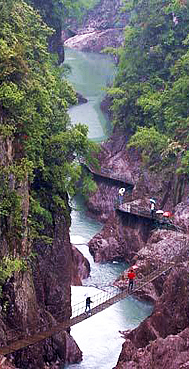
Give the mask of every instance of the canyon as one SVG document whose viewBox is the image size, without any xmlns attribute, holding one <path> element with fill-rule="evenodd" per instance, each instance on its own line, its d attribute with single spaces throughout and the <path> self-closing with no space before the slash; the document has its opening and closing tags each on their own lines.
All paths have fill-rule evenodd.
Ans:
<svg viewBox="0 0 189 369">
<path fill-rule="evenodd" d="M 173 261 L 173 266 L 169 272 L 163 274 L 141 291 L 135 294 L 137 298 L 153 301 L 154 305 L 153 313 L 134 330 L 121 332 L 125 339 L 116 369 L 166 368 L 170 366 L 176 369 L 187 368 L 189 364 L 188 343 L 188 273 L 189 269 L 188 254 L 189 237 L 188 232 L 189 203 L 188 196 L 188 182 L 186 177 L 172 172 L 162 171 L 152 171 L 143 165 L 139 150 L 127 149 L 127 144 L 130 134 L 115 127 L 113 133 L 107 141 L 101 144 L 101 151 L 98 158 L 101 171 L 91 171 L 94 180 L 98 187 L 97 191 L 89 197 L 87 204 L 88 214 L 104 223 L 102 230 L 91 239 L 87 245 L 96 262 L 110 262 L 124 260 L 130 264 L 136 266 L 138 277 L 144 276 L 156 269 L 159 265 Z M 128 213 L 123 214 L 116 207 L 118 196 L 118 191 L 121 186 L 127 188 L 125 199 L 127 204 L 141 207 L 148 210 L 150 205 L 148 200 L 152 197 L 156 199 L 156 209 L 162 209 L 174 213 L 173 223 L 182 229 L 182 231 L 175 231 L 152 226 L 152 222 L 142 217 L 138 217 Z M 88 25 L 85 32 L 80 30 L 77 35 L 65 42 L 67 46 L 92 52 L 101 51 L 105 45 L 96 39 L 99 31 L 95 32 L 93 28 Z M 127 276 L 127 270 L 114 284 L 123 286 Z M 108 103 L 104 101 L 103 108 L 110 117 L 111 115 Z M 118 180 L 124 176 L 125 180 Z M 111 178 L 112 174 L 117 180 Z"/>
<path fill-rule="evenodd" d="M 116 180 L 93 173 L 93 178 L 97 185 L 97 191 L 89 197 L 87 204 L 88 214 L 104 223 L 103 229 L 90 240 L 88 245 L 95 262 L 125 261 L 131 265 L 137 266 L 138 277 L 147 275 L 151 271 L 155 270 L 158 265 L 172 261 L 174 266 L 135 296 L 139 299 L 149 300 L 154 303 L 153 313 L 134 330 L 121 333 L 125 340 L 115 369 L 165 368 L 182 369 L 189 367 L 188 344 L 189 340 L 188 285 L 189 265 L 188 261 L 189 225 L 188 220 L 189 216 L 188 183 L 186 178 L 181 175 L 158 171 L 152 172 L 143 165 L 140 152 L 126 147 L 130 134 L 115 127 L 112 135 L 107 141 L 101 144 L 101 150 L 98 156 L 101 172 L 108 174 L 112 173 L 119 179 Z M 54 240 L 48 247 L 44 242 L 36 242 L 33 246 L 37 255 L 35 262 L 29 261 L 29 270 L 16 273 L 4 286 L 1 301 L 2 310 L 0 315 L 1 327 L 1 345 L 6 344 L 13 335 L 19 337 L 18 327 L 22 327 L 24 332 L 31 333 L 34 325 L 50 327 L 57 323 L 61 312 L 64 319 L 71 317 L 71 285 L 80 285 L 90 272 L 90 265 L 78 250 L 71 244 L 69 232 L 70 220 L 70 211 L 67 197 L 65 197 L 68 215 L 67 220 L 60 207 L 53 211 L 54 224 L 50 231 L 47 227 L 46 234 Z M 62 35 L 66 46 L 92 52 L 100 52 L 105 46 L 117 47 L 123 43 L 123 31 L 127 18 L 122 15 L 118 23 L 116 17 L 120 4 L 119 0 L 111 1 L 105 0 L 87 15 L 82 26 L 78 28 L 77 24 L 72 24 L 70 28 L 74 36 L 69 39 L 66 33 Z M 2 369 L 21 367 L 45 369 L 45 363 L 53 369 L 65 364 L 79 362 L 82 358 L 82 352 L 67 331 L 60 333 L 34 347 L 27 348 L 11 356 L 6 360 L 1 356 L 0 361 Z M 184 232 L 154 228 L 152 222 L 142 217 L 138 217 L 128 213 L 121 213 L 116 206 L 119 188 L 124 186 L 127 190 L 125 200 L 128 205 L 140 206 L 149 210 L 149 199 L 155 196 L 157 208 L 174 212 L 174 224 L 181 226 Z M 27 230 L 29 198 L 29 184 L 26 177 L 24 182 L 18 184 L 19 192 L 22 198 L 24 225 Z M 2 152 L 1 166 L 12 162 L 16 143 L 1 141 Z M 25 237 L 22 238 L 22 248 L 28 256 L 31 250 Z M 6 254 L 7 242 L 2 232 L 1 239 L 2 255 Z M 114 283 L 119 286 L 121 280 L 126 280 L 127 271 Z M 111 116 L 109 106 L 105 104 L 104 110 Z M 54 205 L 50 195 L 49 204 Z M 180 262 L 174 263 L 175 258 Z"/>
</svg>

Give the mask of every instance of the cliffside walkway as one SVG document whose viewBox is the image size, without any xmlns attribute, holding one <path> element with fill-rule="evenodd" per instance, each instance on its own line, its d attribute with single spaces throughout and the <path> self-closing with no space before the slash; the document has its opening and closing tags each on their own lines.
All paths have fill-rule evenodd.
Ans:
<svg viewBox="0 0 189 369">
<path fill-rule="evenodd" d="M 176 225 L 171 221 L 167 219 L 163 219 L 155 213 L 154 218 L 152 218 L 150 211 L 140 206 L 135 206 L 131 204 L 127 203 L 123 203 L 122 205 L 116 204 L 115 205 L 115 209 L 145 218 L 152 220 L 156 228 L 162 228 L 179 232 L 185 232 L 185 229 L 183 227 Z M 99 170 L 95 169 L 91 166 L 87 164 L 83 159 L 80 163 L 84 166 L 93 174 L 105 178 L 116 181 L 114 180 L 121 182 L 127 187 L 126 190 L 127 194 L 132 193 L 132 190 L 134 186 L 134 184 L 131 179 L 127 178 L 127 176 L 116 173 L 115 173 L 113 169 L 100 167 Z"/>
<path fill-rule="evenodd" d="M 126 185 L 130 186 L 132 188 L 134 187 L 134 183 L 132 182 L 131 178 L 129 178 L 125 175 L 114 172 L 114 170 L 110 168 L 100 167 L 99 169 L 95 169 L 95 168 L 89 165 L 84 161 L 82 159 L 81 164 L 89 170 L 92 174 L 97 175 L 104 178 L 115 180 L 121 182 Z"/>
<path fill-rule="evenodd" d="M 109 286 L 111 287 L 106 287 L 107 289 L 91 297 L 93 302 L 91 311 L 91 315 L 85 313 L 85 300 L 79 303 L 72 307 L 72 316 L 70 319 L 57 324 L 46 330 L 46 327 L 36 327 L 36 333 L 26 336 L 24 332 L 22 333 L 22 337 L 18 337 L 14 339 L 6 346 L 0 347 L 0 354 L 5 355 L 9 354 L 26 347 L 37 343 L 56 334 L 63 330 L 65 330 L 78 323 L 102 311 L 121 300 L 129 296 L 127 288 L 122 290 L 116 287 Z M 140 279 L 136 279 L 134 286 L 133 293 L 142 289 L 146 285 L 154 280 L 164 273 L 171 269 L 175 263 L 173 262 L 161 266 L 148 275 Z M 15 330 L 14 333 L 15 336 Z"/>
<path fill-rule="evenodd" d="M 139 216 L 145 218 L 147 218 L 153 221 L 155 227 L 159 228 L 163 228 L 169 230 L 171 230 L 179 232 L 185 232 L 185 230 L 183 227 L 176 225 L 171 221 L 166 219 L 164 219 L 157 214 L 154 214 L 154 217 L 152 218 L 150 210 L 148 210 L 140 206 L 135 206 L 131 204 L 127 203 L 122 203 L 124 204 L 117 204 L 115 207 L 117 210 Z"/>
</svg>

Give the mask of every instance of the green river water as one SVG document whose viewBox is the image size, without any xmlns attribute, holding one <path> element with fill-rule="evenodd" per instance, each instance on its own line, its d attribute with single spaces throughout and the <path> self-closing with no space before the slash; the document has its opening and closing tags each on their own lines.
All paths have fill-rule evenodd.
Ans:
<svg viewBox="0 0 189 369">
<path fill-rule="evenodd" d="M 133 328 L 139 325 L 152 311 L 152 306 L 151 304 L 138 301 L 131 296 L 71 328 L 71 333 L 79 346 L 83 353 L 83 359 L 81 363 L 66 366 L 70 369 L 112 369 L 116 364 L 124 341 L 118 330 L 125 330 Z M 76 50 L 66 49 L 66 62 L 72 67 L 72 73 L 69 78 L 76 90 L 88 99 L 88 103 L 77 106 L 70 109 L 70 115 L 72 123 L 83 123 L 88 125 L 89 129 L 89 138 L 99 142 L 106 139 L 111 131 L 110 124 L 100 110 L 100 103 L 105 93 L 104 89 L 113 79 L 115 71 L 115 67 L 112 61 L 109 57 L 97 54 L 80 52 Z M 106 285 L 114 280 L 126 267 L 125 263 L 113 263 L 95 264 L 89 252 L 87 243 L 96 233 L 100 231 L 102 224 L 87 216 L 85 210 L 84 202 L 81 196 L 77 196 L 72 202 L 73 208 L 71 215 L 72 221 L 70 233 L 72 243 L 88 258 L 91 266 L 91 273 L 89 278 L 83 281 L 83 286 L 77 287 L 72 287 L 72 304 L 82 301 L 87 292 L 91 296 L 100 291 L 95 287 Z"/>
</svg>

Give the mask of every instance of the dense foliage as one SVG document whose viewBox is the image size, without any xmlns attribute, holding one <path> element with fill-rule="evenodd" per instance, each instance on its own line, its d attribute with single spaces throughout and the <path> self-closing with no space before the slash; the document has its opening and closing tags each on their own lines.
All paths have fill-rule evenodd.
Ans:
<svg viewBox="0 0 189 369">
<path fill-rule="evenodd" d="M 82 172 L 77 160 L 82 156 L 90 160 L 91 150 L 95 146 L 87 139 L 87 127 L 80 124 L 72 126 L 68 115 L 68 105 L 76 103 L 76 95 L 71 86 L 62 75 L 63 71 L 55 66 L 53 58 L 47 51 L 47 39 L 53 32 L 36 12 L 22 0 L 0 0 L 0 142 L 1 146 L 0 191 L 0 228 L 7 240 L 10 254 L 15 254 L 15 246 L 17 255 L 23 251 L 18 247 L 22 242 L 26 230 L 23 226 L 23 200 L 22 185 L 29 177 L 30 185 L 30 237 L 37 237 L 43 233 L 44 224 L 52 224 L 52 211 L 56 206 L 66 214 L 67 192 L 72 196 L 75 192 L 75 184 Z"/>
<path fill-rule="evenodd" d="M 130 21 L 125 30 L 125 42 L 123 47 L 118 50 L 119 60 L 118 74 L 114 86 L 108 91 L 113 101 L 112 108 L 115 123 L 124 127 L 134 135 L 130 144 L 141 148 L 145 158 L 154 163 L 170 163 L 179 160 L 178 172 L 183 173 L 189 173 L 189 151 L 188 143 L 189 113 L 189 54 L 188 50 L 189 38 L 189 0 L 126 0 L 124 9 L 130 11 Z"/>
</svg>

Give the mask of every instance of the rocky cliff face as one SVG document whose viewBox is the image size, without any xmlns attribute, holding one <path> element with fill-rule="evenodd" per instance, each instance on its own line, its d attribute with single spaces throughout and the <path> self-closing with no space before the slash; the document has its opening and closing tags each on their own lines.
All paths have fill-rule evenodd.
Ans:
<svg viewBox="0 0 189 369">
<path fill-rule="evenodd" d="M 14 190 L 19 195 L 21 211 L 22 237 L 16 237 L 17 231 L 14 220 L 11 214 L 1 215 L 0 234 L 1 258 L 10 255 L 19 259 L 23 258 L 27 266 L 20 271 L 14 272 L 4 283 L 0 300 L 0 345 L 3 346 L 26 335 L 31 335 L 45 329 L 49 329 L 54 325 L 67 319 L 71 316 L 71 284 L 81 285 L 81 279 L 89 274 L 89 264 L 81 254 L 71 245 L 69 235 L 70 216 L 68 207 L 66 216 L 62 209 L 57 208 L 52 212 L 53 222 L 52 227 L 47 226 L 46 237 L 50 237 L 53 241 L 47 244 L 43 241 L 32 243 L 29 237 L 28 228 L 29 194 L 29 182 L 26 174 L 22 180 L 17 181 L 13 174 L 9 174 L 8 181 L 10 190 Z M 80 361 L 82 357 L 82 352 L 68 332 L 63 331 L 46 340 L 42 341 L 37 344 L 18 351 L 7 357 L 13 361 L 9 364 L 2 356 L 1 361 L 1 368 L 12 368 L 14 363 L 17 368 L 44 369 L 48 366 L 54 368 L 60 364 L 71 363 Z M 22 154 L 16 142 L 8 138 L 0 137 L 0 145 L 1 149 L 0 164 L 3 168 L 9 169 L 17 156 Z M 31 251 L 35 251 L 36 257 L 32 257 Z M 53 200 L 49 196 L 49 203 Z"/>
<path fill-rule="evenodd" d="M 71 32 L 63 32 L 62 36 L 65 41 L 64 45 L 72 48 L 76 48 L 80 50 L 87 51 L 100 52 L 104 48 L 108 46 L 113 47 L 117 47 L 121 45 L 123 41 L 123 30 L 127 22 L 128 18 L 128 14 L 121 12 L 120 11 L 122 4 L 121 0 L 101 0 L 95 7 L 93 10 L 89 11 L 82 21 L 82 25 L 75 22 L 71 22 L 70 26 Z M 70 33 L 72 34 L 72 37 L 70 37 Z"/>
<path fill-rule="evenodd" d="M 169 368 L 187 368 L 189 359 L 188 350 L 188 286 L 188 261 L 189 256 L 188 249 L 189 242 L 188 229 L 189 225 L 188 220 L 188 183 L 184 185 L 177 175 L 168 175 L 164 173 L 152 173 L 142 166 L 139 153 L 126 148 L 127 139 L 126 135 L 121 135 L 115 130 L 114 134 L 106 143 L 102 144 L 102 148 L 99 158 L 102 173 L 110 177 L 114 174 L 114 179 L 105 179 L 100 176 L 94 175 L 98 188 L 97 192 L 89 199 L 88 204 L 89 213 L 105 222 L 103 229 L 91 239 L 88 246 L 96 262 L 119 260 L 124 260 L 137 267 L 137 274 L 139 278 L 147 275 L 158 267 L 166 263 L 173 262 L 173 267 L 170 273 L 166 272 L 136 294 L 136 298 L 154 301 L 154 310 L 151 316 L 141 323 L 139 327 L 130 332 L 123 332 L 125 339 L 116 369 Z M 155 197 L 157 208 L 174 212 L 173 223 L 181 227 L 176 230 L 163 229 L 156 227 L 150 219 L 129 213 L 124 213 L 116 209 L 118 191 L 121 186 L 128 189 L 127 184 L 133 183 L 132 193 L 126 192 L 125 200 L 128 205 L 140 206 L 149 211 L 149 197 Z M 114 283 L 122 288 L 127 286 L 127 271 Z M 177 189 L 182 187 L 182 191 Z"/>
<path fill-rule="evenodd" d="M 125 339 L 116 369 L 147 368 L 165 369 L 169 367 L 176 369 L 187 368 L 189 357 L 188 343 L 189 333 L 188 325 L 189 321 L 188 306 L 188 263 L 185 263 L 175 268 L 162 280 L 162 287 L 163 291 L 156 303 L 152 315 L 139 325 L 141 326 L 130 332 L 124 332 Z"/>
<path fill-rule="evenodd" d="M 130 262 L 133 257 L 148 241 L 154 226 L 152 221 L 143 217 L 138 217 L 131 214 L 121 212 L 116 209 L 118 198 L 118 192 L 120 187 L 126 187 L 126 194 L 124 198 L 128 205 L 140 207 L 149 211 L 150 207 L 149 199 L 152 197 L 156 198 L 156 209 L 161 209 L 174 212 L 174 223 L 181 226 L 188 232 L 188 185 L 186 182 L 179 204 L 175 206 L 175 199 L 178 195 L 175 191 L 175 184 L 178 179 L 176 175 L 155 172 L 151 172 L 142 166 L 140 155 L 136 151 L 126 148 L 128 137 L 121 135 L 115 130 L 114 134 L 106 143 L 102 144 L 102 149 L 99 155 L 99 160 L 101 168 L 101 173 L 110 178 L 105 178 L 100 175 L 94 175 L 94 179 L 98 186 L 96 193 L 91 196 L 87 204 L 89 213 L 105 223 L 103 229 L 89 243 L 90 250 L 96 261 L 101 261 L 119 259 L 125 259 Z M 133 188 L 131 189 L 131 183 Z"/>
</svg>

